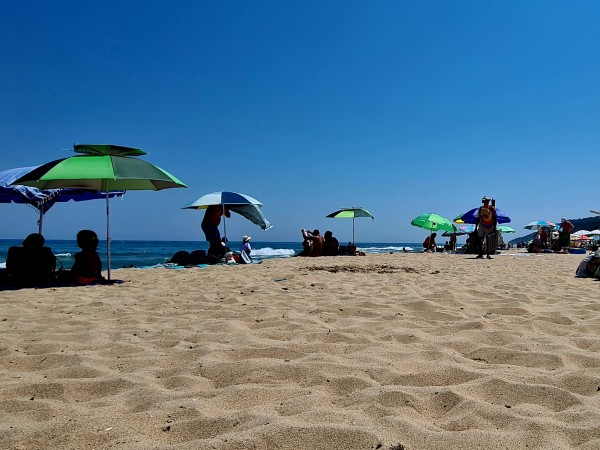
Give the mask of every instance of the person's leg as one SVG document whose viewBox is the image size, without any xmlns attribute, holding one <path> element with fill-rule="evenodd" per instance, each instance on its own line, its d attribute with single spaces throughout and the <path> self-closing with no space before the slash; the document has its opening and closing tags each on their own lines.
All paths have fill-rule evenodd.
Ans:
<svg viewBox="0 0 600 450">
<path fill-rule="evenodd" d="M 483 258 L 483 245 L 485 237 L 484 238 L 485 235 L 481 232 L 481 228 L 479 228 L 477 234 L 477 246 L 478 254 L 476 258 Z"/>
</svg>

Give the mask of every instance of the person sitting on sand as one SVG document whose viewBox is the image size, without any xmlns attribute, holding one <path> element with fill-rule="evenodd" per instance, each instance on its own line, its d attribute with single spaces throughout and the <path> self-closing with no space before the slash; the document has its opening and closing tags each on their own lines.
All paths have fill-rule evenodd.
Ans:
<svg viewBox="0 0 600 450">
<path fill-rule="evenodd" d="M 32 233 L 22 242 L 22 246 L 13 246 L 8 249 L 6 264 L 7 273 L 17 287 L 30 287 L 46 285 L 52 280 L 54 272 L 56 268 L 56 258 L 50 248 L 44 246 L 45 240 L 41 234 L 36 233 Z"/>
<path fill-rule="evenodd" d="M 240 256 L 238 260 L 239 263 L 247 263 L 252 262 L 252 260 L 250 254 L 252 250 L 250 243 L 251 237 L 246 235 L 245 234 L 242 238 L 242 243 L 240 247 Z"/>
<path fill-rule="evenodd" d="M 324 242 L 323 238 L 320 234 L 320 230 L 316 229 L 311 232 L 305 229 L 300 230 L 304 239 L 303 244 L 303 251 L 300 255 L 305 256 L 317 257 L 322 255 L 323 243 Z"/>
<path fill-rule="evenodd" d="M 437 235 L 437 233 L 432 233 L 427 237 L 423 243 L 424 251 L 425 252 L 431 251 L 434 252 L 436 251 L 436 244 L 435 239 Z"/>
<path fill-rule="evenodd" d="M 331 231 L 326 231 L 324 235 L 324 240 L 322 254 L 324 256 L 337 256 L 339 253 L 339 243 L 338 239 L 334 237 Z"/>
<path fill-rule="evenodd" d="M 98 238 L 95 232 L 91 230 L 82 230 L 77 233 L 77 244 L 82 250 L 74 255 L 75 260 L 71 270 L 71 272 L 74 282 L 78 284 L 90 284 L 104 282 L 105 280 L 102 274 L 102 264 L 99 256 L 97 252 L 98 242 Z"/>
</svg>

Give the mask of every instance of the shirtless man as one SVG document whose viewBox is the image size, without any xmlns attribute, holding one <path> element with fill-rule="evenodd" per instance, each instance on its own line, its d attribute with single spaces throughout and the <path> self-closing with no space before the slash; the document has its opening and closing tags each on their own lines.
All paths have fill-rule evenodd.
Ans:
<svg viewBox="0 0 600 450">
<path fill-rule="evenodd" d="M 209 244 L 208 255 L 213 255 L 220 258 L 225 253 L 223 245 L 221 241 L 220 233 L 218 228 L 223 214 L 228 218 L 231 217 L 229 209 L 225 206 L 221 205 L 211 205 L 207 207 L 201 226 L 202 230 L 204 231 L 206 240 Z"/>
<path fill-rule="evenodd" d="M 310 247 L 310 252 L 308 252 L 307 256 L 321 256 L 323 247 L 323 243 L 324 241 L 318 229 L 315 229 L 312 233 L 305 229 L 302 229 L 302 235 L 305 241 L 306 242 L 310 242 L 311 246 Z M 305 251 L 307 250 L 305 247 Z"/>
</svg>

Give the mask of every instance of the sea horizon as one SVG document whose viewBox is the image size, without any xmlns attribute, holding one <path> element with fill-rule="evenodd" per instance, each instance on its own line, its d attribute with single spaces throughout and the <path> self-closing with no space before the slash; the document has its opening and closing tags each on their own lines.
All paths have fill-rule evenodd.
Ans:
<svg viewBox="0 0 600 450">
<path fill-rule="evenodd" d="M 163 265 L 177 252 L 183 250 L 190 252 L 197 250 L 208 250 L 208 243 L 204 241 L 168 240 L 133 240 L 111 239 L 111 269 L 115 269 L 127 267 L 150 267 Z M 292 257 L 302 250 L 302 241 L 251 241 L 253 259 L 260 260 Z M 357 249 L 368 254 L 421 251 L 421 243 L 399 242 L 356 242 Z M 65 269 L 69 269 L 74 262 L 73 255 L 79 251 L 75 240 L 47 239 L 45 245 L 51 248 L 60 263 Z M 0 267 L 4 267 L 9 246 L 21 245 L 23 239 L 0 239 Z M 104 269 L 107 269 L 106 240 L 100 240 L 98 250 Z M 229 241 L 228 245 L 233 252 L 238 251 L 242 241 Z"/>
</svg>

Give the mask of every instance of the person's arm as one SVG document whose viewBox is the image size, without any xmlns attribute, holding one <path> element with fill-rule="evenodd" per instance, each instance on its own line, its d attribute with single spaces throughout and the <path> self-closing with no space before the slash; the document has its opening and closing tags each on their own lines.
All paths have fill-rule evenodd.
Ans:
<svg viewBox="0 0 600 450">
<path fill-rule="evenodd" d="M 224 208 L 223 212 L 226 218 L 230 218 L 231 217 L 231 213 L 228 207 L 226 206 L 224 206 Z"/>
</svg>

